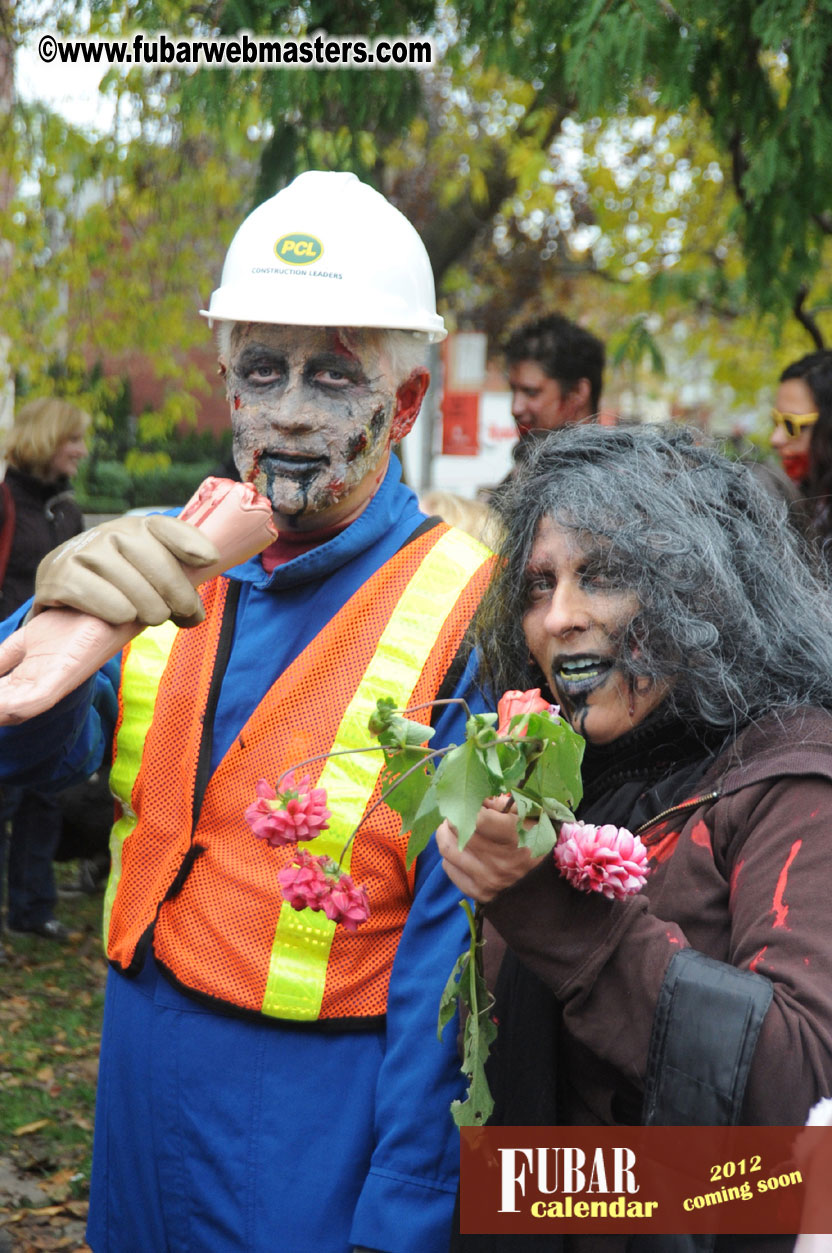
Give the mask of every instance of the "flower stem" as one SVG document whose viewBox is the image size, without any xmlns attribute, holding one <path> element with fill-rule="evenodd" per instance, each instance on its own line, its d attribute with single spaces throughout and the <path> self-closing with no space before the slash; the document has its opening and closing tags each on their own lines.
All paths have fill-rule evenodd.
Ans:
<svg viewBox="0 0 832 1253">
<path fill-rule="evenodd" d="M 378 744 L 363 747 L 323 752 L 294 764 L 281 774 L 277 781 L 276 788 L 278 789 L 283 781 L 292 773 L 306 765 L 312 764 L 317 761 L 336 756 L 360 753 L 384 751 L 385 746 Z"/>
<path fill-rule="evenodd" d="M 470 709 L 466 701 L 462 698 L 449 698 L 420 703 L 409 707 L 400 712 L 405 716 L 427 707 L 436 707 L 457 704 L 462 706 L 468 718 L 472 717 Z"/>
<path fill-rule="evenodd" d="M 458 746 L 451 744 L 442 749 L 428 751 L 425 757 L 402 773 L 389 788 L 387 788 L 366 812 L 362 817 L 345 843 L 340 856 L 338 864 L 340 868 L 345 855 L 361 826 L 371 815 L 392 793 L 405 779 L 418 770 L 422 769 L 429 760 L 441 757 Z"/>
</svg>

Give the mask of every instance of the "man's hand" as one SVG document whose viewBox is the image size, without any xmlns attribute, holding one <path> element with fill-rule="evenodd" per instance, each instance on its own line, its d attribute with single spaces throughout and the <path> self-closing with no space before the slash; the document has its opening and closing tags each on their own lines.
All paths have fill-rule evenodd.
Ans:
<svg viewBox="0 0 832 1253">
<path fill-rule="evenodd" d="M 68 606 L 90 614 L 111 624 L 157 625 L 170 618 L 181 627 L 197 625 L 205 616 L 199 597 L 180 563 L 197 568 L 214 564 L 220 559 L 215 545 L 190 524 L 164 514 L 145 517 L 127 516 L 102 524 L 66 542 L 45 556 L 37 569 L 34 613 L 53 606 Z"/>
<path fill-rule="evenodd" d="M 475 831 L 463 850 L 459 850 L 456 830 L 445 820 L 436 831 L 436 841 L 443 858 L 443 868 L 454 883 L 466 896 L 486 904 L 499 893 L 521 879 L 544 858 L 534 858 L 527 848 L 519 848 L 517 842 L 517 812 L 505 812 L 506 798 L 487 798 L 480 810 Z"/>
</svg>

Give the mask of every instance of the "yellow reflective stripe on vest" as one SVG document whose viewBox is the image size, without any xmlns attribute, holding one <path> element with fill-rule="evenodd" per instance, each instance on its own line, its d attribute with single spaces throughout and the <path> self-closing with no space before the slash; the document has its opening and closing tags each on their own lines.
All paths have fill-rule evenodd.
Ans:
<svg viewBox="0 0 832 1253">
<path fill-rule="evenodd" d="M 371 741 L 367 722 L 379 698 L 391 696 L 397 708 L 405 708 L 444 624 L 464 586 L 491 554 L 487 548 L 461 531 L 451 530 L 441 537 L 426 556 L 403 593 L 377 645 L 376 651 L 341 722 L 330 752 L 366 747 Z M 322 1004 L 329 954 L 336 927 L 322 912 L 296 911 L 283 904 L 277 924 L 262 1008 L 263 1014 L 304 1021 L 317 1019 Z M 380 752 L 329 757 L 317 782 L 334 802 L 328 828 L 317 837 L 311 851 L 338 859 L 344 844 L 358 823 L 372 795 L 384 762 Z M 347 851 L 342 866 L 349 872 L 351 850 Z"/>
<path fill-rule="evenodd" d="M 132 643 L 122 668 L 121 689 L 125 714 L 116 739 L 113 765 L 110 776 L 110 788 L 121 804 L 122 814 L 112 828 L 110 840 L 111 868 L 104 900 L 103 933 L 105 949 L 108 941 L 111 911 L 121 875 L 123 843 L 136 827 L 137 817 L 132 807 L 132 794 L 141 765 L 145 741 L 151 724 L 160 681 L 179 628 L 169 621 L 157 627 L 144 630 Z"/>
</svg>

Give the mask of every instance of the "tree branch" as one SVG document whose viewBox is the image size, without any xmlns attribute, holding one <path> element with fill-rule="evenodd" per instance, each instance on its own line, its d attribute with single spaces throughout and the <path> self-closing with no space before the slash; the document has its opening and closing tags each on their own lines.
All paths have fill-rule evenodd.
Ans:
<svg viewBox="0 0 832 1253">
<path fill-rule="evenodd" d="M 438 287 L 447 270 L 467 252 L 479 234 L 491 224 L 500 207 L 516 188 L 517 178 L 507 173 L 505 153 L 496 153 L 493 165 L 485 172 L 486 196 L 484 203 L 475 203 L 468 190 L 446 209 L 432 217 L 421 231 L 432 265 Z M 554 112 L 540 146 L 547 149 L 572 111 L 573 103 L 571 99 Z M 539 104 L 536 100 L 527 111 L 527 117 L 535 112 Z M 522 122 L 517 133 L 522 136 Z"/>
<path fill-rule="evenodd" d="M 806 330 L 812 339 L 818 351 L 823 350 L 825 346 L 823 337 L 818 327 L 813 314 L 805 308 L 805 303 L 808 293 L 807 287 L 803 284 L 798 290 L 792 307 L 792 311 L 797 320 Z"/>
</svg>

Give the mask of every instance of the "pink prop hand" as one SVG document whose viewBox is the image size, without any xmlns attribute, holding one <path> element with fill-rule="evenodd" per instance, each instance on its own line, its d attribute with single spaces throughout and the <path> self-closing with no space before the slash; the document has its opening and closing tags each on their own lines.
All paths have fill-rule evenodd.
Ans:
<svg viewBox="0 0 832 1253">
<path fill-rule="evenodd" d="M 0 646 L 0 725 L 17 724 L 47 710 L 94 673 L 143 629 L 138 623 L 115 626 L 72 608 L 54 608 L 41 612 Z M 207 478 L 179 516 L 199 528 L 218 547 L 221 560 L 214 566 L 196 568 L 183 566 L 186 576 L 197 586 L 266 548 L 276 537 L 270 502 L 250 485 L 223 479 Z"/>
</svg>

